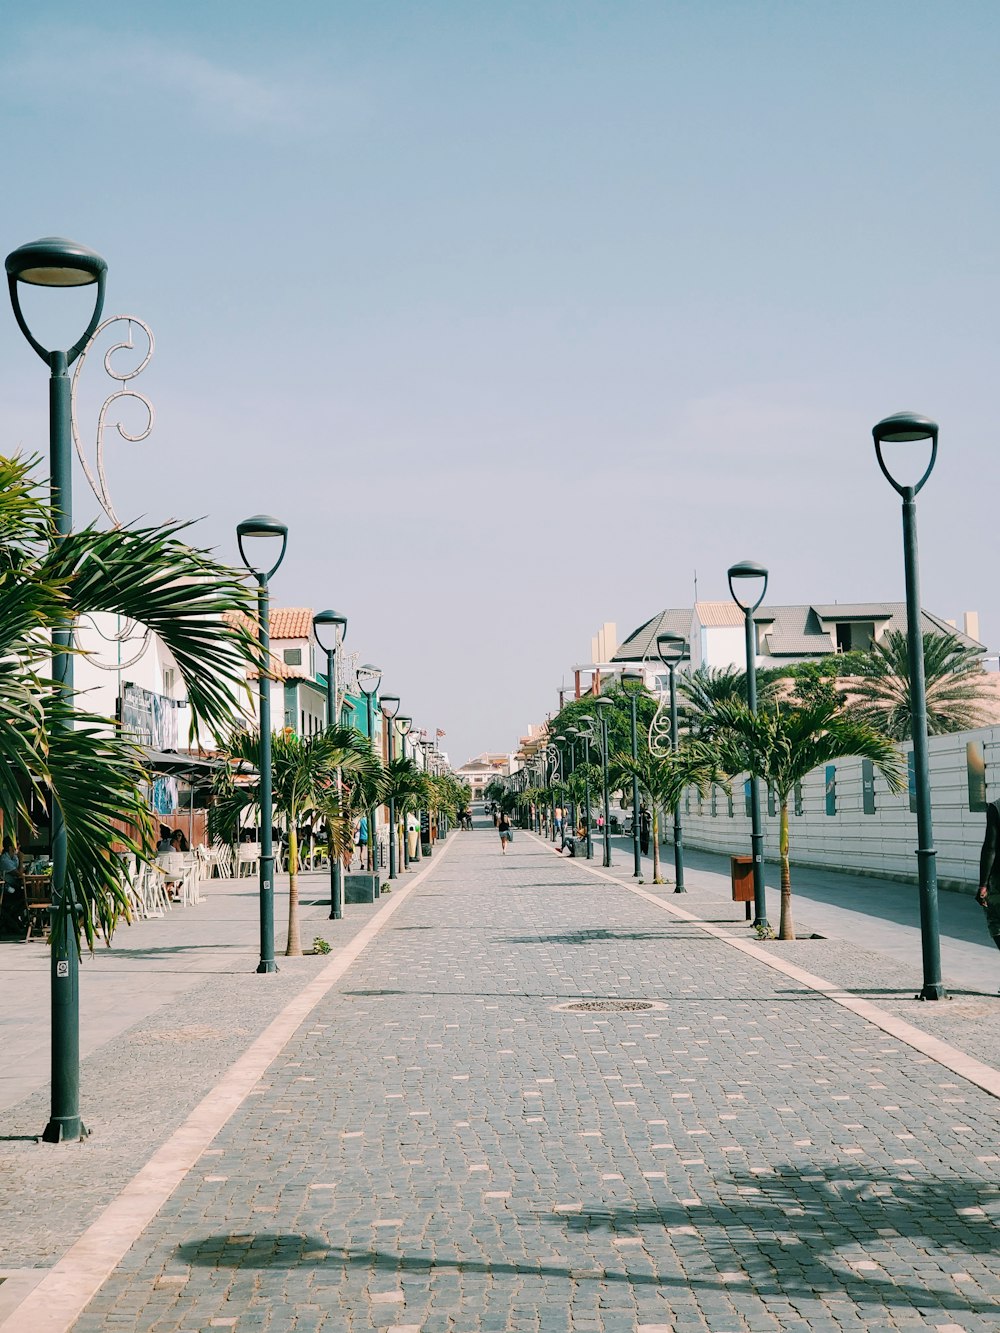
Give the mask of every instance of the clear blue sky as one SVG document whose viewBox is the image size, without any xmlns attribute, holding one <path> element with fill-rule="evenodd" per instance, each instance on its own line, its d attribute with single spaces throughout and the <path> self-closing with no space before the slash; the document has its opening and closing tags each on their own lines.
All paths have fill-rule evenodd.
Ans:
<svg viewBox="0 0 1000 1333">
<path fill-rule="evenodd" d="M 39 1 L 0 19 L 0 97 L 4 150 L 3 251 L 42 234 L 67 234 L 101 251 L 110 263 L 108 310 L 142 314 L 157 333 L 157 356 L 142 382 L 157 404 L 157 430 L 144 446 L 114 445 L 108 465 L 116 504 L 127 516 L 205 516 L 197 534 L 233 559 L 235 521 L 262 509 L 287 519 L 292 535 L 274 595 L 281 604 L 332 605 L 350 615 L 349 646 L 378 663 L 420 725 L 444 727 L 453 760 L 504 747 L 555 704 L 558 681 L 605 619 L 625 633 L 664 605 L 688 602 L 695 567 L 702 597 L 724 597 L 727 564 L 749 556 L 770 565 L 772 601 L 902 599 L 899 503 L 876 470 L 869 428 L 881 416 L 907 406 L 941 421 L 941 460 L 919 503 L 924 604 L 948 617 L 978 608 L 990 646 L 1000 645 L 995 586 L 997 286 L 1000 7 L 990 2 L 736 0 L 490 3 L 103 3 L 92 7 Z M 46 449 L 45 373 L 8 318 L 0 318 L 0 448 Z"/>
</svg>

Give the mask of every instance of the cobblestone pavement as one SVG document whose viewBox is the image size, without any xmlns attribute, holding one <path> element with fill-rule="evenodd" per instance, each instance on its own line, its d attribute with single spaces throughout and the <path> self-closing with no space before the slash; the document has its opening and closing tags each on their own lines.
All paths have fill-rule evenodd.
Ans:
<svg viewBox="0 0 1000 1333">
<path fill-rule="evenodd" d="M 789 984 L 787 977 L 520 835 L 504 858 L 491 830 L 464 835 L 315 1010 L 74 1325 L 79 1330 L 391 1330 L 395 1333 L 764 1331 L 934 1329 L 941 1333 L 994 1333 L 999 1325 L 997 1100 L 825 998 Z M 600 1006 L 609 999 L 639 999 L 653 1008 L 616 1013 Z M 569 1013 L 557 1006 L 581 1000 L 598 1007 Z"/>
<path fill-rule="evenodd" d="M 971 968 L 977 979 L 985 969 L 990 989 L 963 981 L 947 968 L 947 949 L 944 976 L 948 989 L 948 1003 L 924 1003 L 915 998 L 922 978 L 919 934 L 910 933 L 909 949 L 886 952 L 886 941 L 891 938 L 893 921 L 877 917 L 886 888 L 916 893 L 916 887 L 812 871 L 794 867 L 793 885 L 808 876 L 827 885 L 827 896 L 835 898 L 843 880 L 866 887 L 871 896 L 871 915 L 860 919 L 856 913 L 829 908 L 824 912 L 822 935 L 812 937 L 817 915 L 816 902 L 796 888 L 794 912 L 798 938 L 793 942 L 772 941 L 763 946 L 771 955 L 791 962 L 877 1004 L 881 1009 L 955 1046 L 991 1066 L 1000 1070 L 1000 1001 L 993 981 L 1000 981 L 1000 956 L 986 933 L 979 906 L 955 893 L 940 894 L 942 933 L 950 919 L 955 929 L 964 929 L 958 907 L 972 911 L 988 967 Z M 672 848 L 664 847 L 662 870 L 666 884 L 653 886 L 650 863 L 644 861 L 644 890 L 705 920 L 730 929 L 736 938 L 754 939 L 745 921 L 743 904 L 732 903 L 728 867 L 723 858 L 696 851 L 686 853 L 685 895 L 674 895 Z M 612 867 L 604 872 L 599 845 L 591 865 L 627 885 L 634 885 L 631 844 L 615 844 Z M 772 925 L 778 921 L 777 903 L 769 899 L 769 912 L 773 906 Z"/>
<path fill-rule="evenodd" d="M 47 969 L 45 952 L 8 973 L 4 995 L 14 1025 L 14 1040 L 0 1040 L 4 1060 L 29 1065 L 27 1075 L 14 1067 L 8 1080 L 37 1089 L 0 1113 L 0 1324 L 11 1300 L 32 1276 L 24 1270 L 49 1267 L 109 1203 L 274 1017 L 317 973 L 324 963 L 322 956 L 280 957 L 278 974 L 256 976 L 258 914 L 256 884 L 243 880 L 209 884 L 207 903 L 117 933 L 114 948 L 85 958 L 84 969 L 95 974 L 90 992 L 81 997 L 81 1030 L 87 1054 L 81 1065 L 81 1107 L 92 1136 L 80 1144 L 54 1149 L 36 1141 L 50 1114 L 48 1081 L 38 1088 L 38 1062 L 24 1059 L 24 1019 L 33 1022 L 48 1072 L 48 995 L 30 986 L 19 996 L 12 982 L 30 967 Z M 378 910 L 371 906 L 347 906 L 343 921 L 330 921 L 325 903 L 326 876 L 302 876 L 302 935 L 307 942 L 321 933 L 338 953 Z M 32 951 L 33 945 L 5 944 L 1 967 L 19 950 Z M 284 893 L 279 892 L 279 910 L 285 911 Z"/>
</svg>

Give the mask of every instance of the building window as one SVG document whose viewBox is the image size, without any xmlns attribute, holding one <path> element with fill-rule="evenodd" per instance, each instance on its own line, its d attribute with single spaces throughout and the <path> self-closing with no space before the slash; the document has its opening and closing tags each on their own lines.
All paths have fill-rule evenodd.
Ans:
<svg viewBox="0 0 1000 1333">
<path fill-rule="evenodd" d="M 914 753 L 911 751 L 907 753 L 907 778 L 908 800 L 909 809 L 911 813 L 916 813 L 917 809 L 917 798 Z"/>
<path fill-rule="evenodd" d="M 774 818 L 776 815 L 776 794 L 773 785 L 769 783 L 767 787 L 767 812 L 769 817 Z"/>
<path fill-rule="evenodd" d="M 691 811 L 691 800 L 690 789 L 685 791 L 684 806 L 685 814 L 690 815 Z"/>
<path fill-rule="evenodd" d="M 728 817 L 733 818 L 734 816 L 734 801 L 732 788 L 731 784 L 726 787 L 727 804 L 728 810 L 727 809 Z"/>
<path fill-rule="evenodd" d="M 987 807 L 986 790 L 985 750 L 983 742 L 969 741 L 966 747 L 969 810 L 973 812 L 985 812 Z"/>
<path fill-rule="evenodd" d="M 175 672 L 173 668 L 165 668 L 163 671 L 163 692 L 165 696 L 170 697 L 173 695 L 175 680 Z"/>
<path fill-rule="evenodd" d="M 825 771 L 825 807 L 827 816 L 832 816 L 836 814 L 836 765 L 827 765 Z"/>
<path fill-rule="evenodd" d="M 849 621 L 835 623 L 835 637 L 838 652 L 863 651 L 870 651 L 874 641 L 874 621 Z"/>
<path fill-rule="evenodd" d="M 711 789 L 711 801 L 710 810 L 712 817 L 716 817 L 718 812 L 717 807 L 717 789 L 714 783 Z"/>
<path fill-rule="evenodd" d="M 874 786 L 874 769 L 873 762 L 868 759 L 862 759 L 862 786 L 863 812 L 868 816 L 876 813 Z"/>
<path fill-rule="evenodd" d="M 744 813 L 747 818 L 752 818 L 751 782 L 748 778 L 744 783 Z"/>
<path fill-rule="evenodd" d="M 797 816 L 802 816 L 804 812 L 803 789 L 801 781 L 794 783 L 793 793 L 794 813 Z"/>
<path fill-rule="evenodd" d="M 293 649 L 283 649 L 283 660 L 285 665 L 294 666 L 302 666 L 302 651 L 300 647 Z"/>
</svg>

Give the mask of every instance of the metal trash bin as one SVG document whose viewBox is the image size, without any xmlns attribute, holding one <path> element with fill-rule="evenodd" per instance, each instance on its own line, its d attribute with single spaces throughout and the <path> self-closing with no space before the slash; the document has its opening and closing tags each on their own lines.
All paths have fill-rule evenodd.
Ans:
<svg viewBox="0 0 1000 1333">
<path fill-rule="evenodd" d="M 732 898 L 733 902 L 742 902 L 746 904 L 746 918 L 749 922 L 752 918 L 752 907 L 755 898 L 754 891 L 753 860 L 752 856 L 730 856 L 731 868 Z"/>
</svg>

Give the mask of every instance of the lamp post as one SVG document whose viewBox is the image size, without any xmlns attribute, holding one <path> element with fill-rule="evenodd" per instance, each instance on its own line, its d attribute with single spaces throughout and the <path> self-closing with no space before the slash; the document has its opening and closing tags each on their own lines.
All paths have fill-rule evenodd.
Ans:
<svg viewBox="0 0 1000 1333">
<path fill-rule="evenodd" d="M 574 726 L 567 726 L 564 731 L 569 749 L 569 767 L 567 775 L 567 786 L 575 773 L 576 761 L 576 741 L 579 736 L 579 730 Z M 570 788 L 568 792 L 570 803 L 572 836 L 575 842 L 578 831 L 578 821 L 576 801 L 574 791 Z"/>
<path fill-rule="evenodd" d="M 937 888 L 936 850 L 934 846 L 930 792 L 925 675 L 921 618 L 916 510 L 916 496 L 927 481 L 936 461 L 938 442 L 938 424 L 929 419 L 912 413 L 902 412 L 883 419 L 872 430 L 878 464 L 883 474 L 902 499 L 902 512 L 911 720 L 918 837 L 918 872 L 923 970 L 923 984 L 919 999 L 938 1000 L 946 996 L 941 973 Z M 884 459 L 883 444 L 912 444 L 930 441 L 930 457 L 925 470 L 915 484 L 902 484 L 892 476 Z"/>
<path fill-rule="evenodd" d="M 594 729 L 596 725 L 595 718 L 588 714 L 580 718 L 582 724 L 579 729 L 579 733 L 584 745 L 585 816 L 586 836 L 586 856 L 588 860 L 593 859 L 589 771 L 590 765 L 590 742 L 596 739 Z"/>
<path fill-rule="evenodd" d="M 689 648 L 685 637 L 668 631 L 657 636 L 657 648 L 660 659 L 667 668 L 669 677 L 671 747 L 674 754 L 678 752 L 678 717 L 675 672 L 678 665 L 690 656 Z M 685 893 L 682 826 L 679 800 L 673 813 L 673 830 L 675 881 L 674 893 Z"/>
<path fill-rule="evenodd" d="M 543 751 L 546 765 L 545 770 L 549 812 L 549 840 L 555 843 L 556 837 L 555 812 L 555 796 L 553 792 L 553 782 L 558 772 L 558 749 L 554 742 L 556 737 L 551 737 L 550 742 Z"/>
<path fill-rule="evenodd" d="M 358 668 L 357 675 L 358 684 L 366 700 L 366 725 L 369 742 L 374 751 L 374 698 L 381 680 L 381 669 L 371 664 L 365 664 Z M 367 851 L 368 871 L 377 872 L 375 832 L 375 807 L 371 806 L 367 812 L 367 830 L 368 834 Z"/>
<path fill-rule="evenodd" d="M 435 777 L 432 766 L 432 756 L 433 744 L 432 740 L 426 737 L 421 737 L 420 744 L 423 755 L 424 773 Z M 446 836 L 448 831 L 447 814 L 439 807 L 437 813 L 437 828 L 439 837 Z M 431 810 L 428 810 L 428 838 L 427 845 L 433 854 L 434 840 L 433 834 L 434 822 Z M 418 855 L 423 857 L 423 831 L 421 814 L 421 826 L 418 838 Z"/>
<path fill-rule="evenodd" d="M 49 464 L 52 517 L 57 540 L 69 535 L 72 525 L 72 447 L 71 388 L 68 371 L 98 326 L 103 311 L 107 266 L 102 256 L 72 241 L 50 237 L 21 246 L 8 255 L 5 262 L 11 303 L 16 322 L 31 347 L 49 367 Z M 64 818 L 58 803 L 54 801 L 51 818 L 52 906 L 50 936 L 51 1066 L 50 1117 L 42 1136 L 47 1143 L 81 1139 L 88 1133 L 81 1118 L 79 1103 L 79 961 L 71 917 L 79 911 L 77 902 L 62 903 L 67 890 L 67 837 Z M 21 309 L 18 284 L 62 288 L 96 284 L 94 309 L 83 334 L 68 350 L 48 350 L 32 335 Z M 72 619 L 68 618 L 52 630 L 52 674 L 57 692 L 73 695 Z"/>
<path fill-rule="evenodd" d="M 380 710 L 387 723 L 387 750 L 388 762 L 391 766 L 394 759 L 394 720 L 400 706 L 400 700 L 398 696 L 383 694 L 380 699 Z M 395 813 L 395 800 L 391 795 L 388 802 L 389 826 L 389 880 L 397 879 L 397 859 Z"/>
<path fill-rule="evenodd" d="M 421 859 L 422 821 L 422 811 L 418 808 L 414 813 L 418 825 L 415 852 L 411 860 L 418 863 Z M 415 762 L 418 750 L 423 754 L 421 734 L 411 728 L 411 754 Z"/>
<path fill-rule="evenodd" d="M 260 656 L 259 668 L 260 828 L 259 892 L 260 908 L 260 958 L 257 973 L 270 973 L 278 971 L 274 956 L 274 860 L 272 840 L 273 807 L 272 802 L 272 738 L 270 704 L 269 580 L 281 565 L 287 546 L 288 527 L 270 515 L 256 515 L 237 524 L 238 546 L 243 563 L 258 581 L 258 629 Z M 272 564 L 259 563 L 249 558 L 244 543 L 249 540 L 255 541 L 280 539 L 281 545 L 277 558 Z"/>
<path fill-rule="evenodd" d="M 614 701 L 607 696 L 599 696 L 593 705 L 597 708 L 601 729 L 602 769 L 603 793 L 603 867 L 611 867 L 610 828 L 609 758 L 609 747 L 608 730 L 609 712 L 614 710 Z"/>
<path fill-rule="evenodd" d="M 406 738 L 412 725 L 412 719 L 407 716 L 397 716 L 396 723 L 401 740 L 401 756 L 404 762 L 407 758 Z M 402 860 L 404 870 L 408 870 L 410 861 L 408 846 L 407 814 L 404 810 L 402 822 Z"/>
<path fill-rule="evenodd" d="M 638 671 L 627 671 L 622 674 L 623 689 L 626 683 L 633 687 L 628 689 L 627 694 L 630 708 L 631 752 L 633 761 L 638 762 L 637 703 L 639 691 L 644 685 L 644 674 Z M 640 802 L 639 781 L 637 773 L 633 771 L 632 784 L 632 802 L 633 806 L 632 831 L 634 866 L 633 877 L 642 878 L 640 838 Z"/>
<path fill-rule="evenodd" d="M 768 572 L 764 566 L 754 561 L 741 561 L 728 568 L 728 579 L 731 596 L 744 613 L 748 705 L 752 713 L 757 713 L 756 672 L 756 646 L 754 614 L 763 600 L 767 588 Z M 751 825 L 751 842 L 754 886 L 755 918 L 753 925 L 763 931 L 768 928 L 764 879 L 763 848 L 758 777 L 750 776 Z M 735 591 L 734 582 L 760 580 L 760 591 L 755 600 L 742 601 Z"/>
<path fill-rule="evenodd" d="M 337 653 L 346 636 L 348 618 L 332 610 L 322 610 L 313 616 L 313 629 L 317 642 L 327 657 L 326 683 L 327 705 L 327 725 L 330 729 L 339 725 L 339 712 L 336 681 Z M 343 919 L 343 869 L 340 856 L 335 853 L 332 831 L 329 844 L 331 893 L 329 919 Z M 338 766 L 336 777 L 338 805 L 342 790 L 342 776 Z"/>
</svg>

